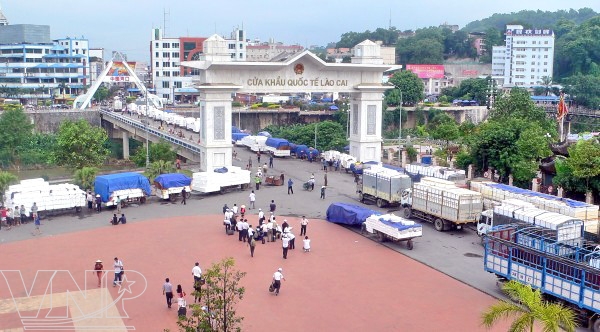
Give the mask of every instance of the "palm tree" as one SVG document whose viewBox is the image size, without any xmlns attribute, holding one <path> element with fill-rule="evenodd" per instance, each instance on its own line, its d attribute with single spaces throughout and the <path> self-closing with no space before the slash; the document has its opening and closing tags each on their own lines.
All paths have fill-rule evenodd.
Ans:
<svg viewBox="0 0 600 332">
<path fill-rule="evenodd" d="M 99 169 L 95 167 L 83 167 L 83 168 L 76 170 L 74 174 L 74 178 L 76 183 L 84 190 L 91 189 Z"/>
<path fill-rule="evenodd" d="M 552 77 L 547 76 L 543 76 L 542 78 L 541 76 L 541 81 L 537 82 L 541 84 L 542 84 L 546 96 L 548 96 L 551 91 L 552 91 L 552 86 L 553 82 L 552 81 Z"/>
<path fill-rule="evenodd" d="M 543 331 L 552 332 L 559 331 L 561 328 L 569 332 L 574 332 L 577 326 L 575 312 L 559 303 L 553 303 L 542 300 L 542 295 L 538 288 L 534 290 L 530 285 L 522 284 L 516 281 L 512 280 L 503 285 L 503 289 L 514 302 L 510 301 L 502 300 L 488 308 L 482 315 L 482 321 L 484 326 L 488 328 L 492 327 L 495 323 L 501 319 L 516 316 L 509 329 L 509 332 L 519 332 L 534 331 L 534 326 L 536 321 L 542 325 Z"/>
<path fill-rule="evenodd" d="M 158 160 L 151 163 L 149 168 L 145 173 L 145 174 L 151 182 L 159 175 L 162 174 L 170 173 L 174 173 L 176 169 L 175 168 L 174 164 L 171 162 L 162 160 Z"/>
</svg>

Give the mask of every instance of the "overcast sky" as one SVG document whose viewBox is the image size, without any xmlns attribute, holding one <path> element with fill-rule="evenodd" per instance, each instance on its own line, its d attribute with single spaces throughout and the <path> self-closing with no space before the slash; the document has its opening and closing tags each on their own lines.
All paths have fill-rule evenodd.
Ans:
<svg viewBox="0 0 600 332">
<path fill-rule="evenodd" d="M 57 0 L 0 0 L 3 12 L 11 24 L 37 24 L 50 25 L 52 38 L 83 36 L 90 40 L 90 47 L 106 49 L 105 57 L 109 57 L 112 50 L 118 50 L 127 54 L 131 61 L 149 61 L 149 43 L 152 27 L 163 27 L 164 11 L 168 12 L 167 20 L 167 36 L 172 37 L 188 36 L 207 37 L 215 33 L 228 37 L 235 27 L 244 27 L 248 38 L 266 41 L 270 38 L 289 44 L 312 45 L 325 45 L 339 40 L 341 34 L 350 31 L 360 32 L 381 27 L 387 28 L 391 17 L 391 24 L 401 30 L 405 30 L 438 25 L 442 23 L 457 24 L 461 27 L 472 21 L 485 18 L 495 13 L 506 13 L 529 9 L 554 10 L 589 7 L 600 13 L 600 1 L 594 0 L 511 0 L 497 1 L 463 0 L 454 1 L 442 0 L 368 0 L 364 1 L 346 0 L 220 0 Z"/>
</svg>

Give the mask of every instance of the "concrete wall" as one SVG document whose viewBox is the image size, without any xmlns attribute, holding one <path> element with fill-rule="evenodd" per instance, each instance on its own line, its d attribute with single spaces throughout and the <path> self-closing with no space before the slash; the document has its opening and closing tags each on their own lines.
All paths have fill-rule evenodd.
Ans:
<svg viewBox="0 0 600 332">
<path fill-rule="evenodd" d="M 75 110 L 65 110 L 57 111 L 41 110 L 39 111 L 30 111 L 26 112 L 32 120 L 32 122 L 35 126 L 35 130 L 39 132 L 48 133 L 57 132 L 61 123 L 68 120 L 75 121 L 82 119 L 87 121 L 94 126 L 100 126 L 100 119 L 99 112 L 95 110 L 87 110 L 83 111 Z"/>
</svg>

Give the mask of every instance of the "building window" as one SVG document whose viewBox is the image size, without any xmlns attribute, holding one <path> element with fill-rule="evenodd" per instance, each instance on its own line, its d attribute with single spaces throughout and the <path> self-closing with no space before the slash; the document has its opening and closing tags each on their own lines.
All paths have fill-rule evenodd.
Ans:
<svg viewBox="0 0 600 332">
<path fill-rule="evenodd" d="M 229 44 L 228 47 L 230 50 L 235 49 L 235 44 Z"/>
<path fill-rule="evenodd" d="M 162 65 L 164 67 L 170 67 L 170 62 L 163 62 Z"/>
<path fill-rule="evenodd" d="M 155 44 L 156 49 L 157 48 L 159 47 L 159 43 L 157 41 Z"/>
<path fill-rule="evenodd" d="M 162 46 L 164 48 L 169 48 L 170 44 L 168 43 L 163 43 Z"/>
<path fill-rule="evenodd" d="M 536 44 L 536 41 L 532 41 L 532 44 Z"/>
<path fill-rule="evenodd" d="M 239 53 L 239 57 L 240 59 L 243 58 L 243 53 Z"/>
<path fill-rule="evenodd" d="M 159 77 L 160 76 L 160 72 L 158 71 L 156 71 L 155 74 L 156 77 Z"/>
<path fill-rule="evenodd" d="M 549 63 L 545 62 L 544 61 L 544 65 L 547 65 Z"/>
<path fill-rule="evenodd" d="M 535 76 L 533 75 L 531 75 L 531 79 L 535 79 Z"/>
<path fill-rule="evenodd" d="M 535 72 L 535 69 L 533 68 L 532 67 L 531 72 Z"/>
<path fill-rule="evenodd" d="M 544 55 L 544 58 L 548 58 L 548 55 Z"/>
<path fill-rule="evenodd" d="M 535 62 L 531 62 L 531 65 L 535 65 Z"/>
<path fill-rule="evenodd" d="M 180 58 L 180 53 L 178 52 L 173 52 L 172 55 L 173 58 Z"/>
<path fill-rule="evenodd" d="M 537 48 L 532 48 L 532 51 L 537 51 Z"/>
<path fill-rule="evenodd" d="M 174 84 L 174 88 L 182 88 L 182 82 L 180 81 L 175 81 Z"/>
<path fill-rule="evenodd" d="M 543 69 L 543 73 L 544 71 L 545 73 L 549 71 L 547 69 Z"/>
<path fill-rule="evenodd" d="M 160 67 L 160 64 L 157 60 L 155 67 Z"/>
<path fill-rule="evenodd" d="M 549 42 L 548 41 L 544 41 L 544 44 L 548 44 Z"/>
<path fill-rule="evenodd" d="M 170 95 L 168 94 L 163 94 L 162 97 L 166 99 L 169 99 L 170 97 Z"/>
<path fill-rule="evenodd" d="M 158 58 L 159 56 L 159 52 L 155 52 L 155 57 Z"/>
<path fill-rule="evenodd" d="M 170 57 L 169 54 L 171 53 L 167 52 L 163 52 L 162 54 L 163 58 L 169 58 Z"/>
<path fill-rule="evenodd" d="M 166 77 L 170 77 L 170 72 L 168 71 L 163 71 L 163 76 Z"/>
<path fill-rule="evenodd" d="M 172 73 L 173 77 L 179 77 L 180 76 L 180 72 L 179 71 L 175 71 Z"/>
<path fill-rule="evenodd" d="M 239 45 L 239 49 L 243 49 L 243 45 L 241 42 Z"/>
<path fill-rule="evenodd" d="M 162 84 L 162 88 L 166 88 L 166 89 L 170 88 L 169 83 L 171 82 L 167 81 L 163 81 Z"/>
</svg>

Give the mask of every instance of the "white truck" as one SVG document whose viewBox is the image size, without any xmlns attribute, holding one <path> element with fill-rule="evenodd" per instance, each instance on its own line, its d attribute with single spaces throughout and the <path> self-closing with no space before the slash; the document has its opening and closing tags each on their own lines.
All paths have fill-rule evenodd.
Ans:
<svg viewBox="0 0 600 332">
<path fill-rule="evenodd" d="M 379 241 L 383 242 L 387 240 L 391 240 L 397 242 L 406 241 L 408 249 L 412 250 L 414 245 L 412 239 L 422 236 L 422 225 L 418 224 L 413 221 L 391 214 L 384 215 L 373 215 L 367 218 L 362 227 L 363 232 L 367 232 L 376 235 Z"/>
<path fill-rule="evenodd" d="M 404 209 L 404 218 L 415 217 L 424 221 L 432 222 L 436 231 L 443 231 L 453 229 L 462 229 L 465 224 L 470 223 L 477 223 L 482 212 L 483 206 L 481 194 L 467 189 L 457 187 L 453 182 L 434 178 L 422 178 L 419 183 L 413 183 L 412 188 L 404 191 L 402 195 L 401 204 Z"/>
<path fill-rule="evenodd" d="M 180 173 L 169 173 L 167 174 L 162 174 L 156 177 L 154 181 L 155 192 L 158 197 L 165 200 L 169 200 L 174 201 L 180 197 L 185 188 L 185 199 L 189 198 L 191 194 L 191 190 L 190 186 L 191 182 L 191 179 L 185 175 Z"/>
<path fill-rule="evenodd" d="M 362 184 L 358 190 L 359 198 L 360 202 L 369 201 L 375 202 L 379 208 L 389 205 L 399 205 L 401 202 L 402 193 L 407 189 L 411 188 L 411 179 L 408 175 L 402 174 L 397 171 L 379 166 L 373 166 L 369 169 L 363 170 Z"/>
<path fill-rule="evenodd" d="M 38 212 L 40 216 L 68 211 L 80 212 L 83 207 L 87 205 L 86 198 L 86 193 L 77 186 L 73 184 L 60 184 L 52 185 L 41 178 L 23 180 L 18 184 L 9 186 L 5 194 L 5 206 L 11 208 L 25 206 L 27 216 L 34 202 L 38 208 Z"/>
<path fill-rule="evenodd" d="M 191 189 L 196 192 L 203 193 L 219 192 L 223 193 L 230 189 L 236 189 L 238 188 L 245 189 L 249 187 L 251 178 L 251 172 L 235 166 L 227 166 L 227 172 L 198 172 L 193 174 L 191 185 Z"/>
</svg>

